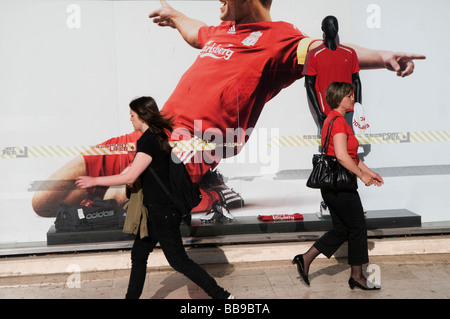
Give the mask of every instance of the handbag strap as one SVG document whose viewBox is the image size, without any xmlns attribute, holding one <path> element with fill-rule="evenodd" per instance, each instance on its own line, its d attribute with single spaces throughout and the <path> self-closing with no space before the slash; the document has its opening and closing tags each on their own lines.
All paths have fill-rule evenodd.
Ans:
<svg viewBox="0 0 450 319">
<path fill-rule="evenodd" d="M 167 195 L 170 197 L 172 195 L 165 185 L 159 177 L 158 175 L 152 167 L 148 167 L 150 171 L 158 183 L 166 194 Z"/>
<path fill-rule="evenodd" d="M 148 168 L 158 183 L 166 194 L 172 201 L 174 204 L 179 205 L 179 203 L 176 199 L 174 195 L 170 192 L 160 178 L 156 172 L 153 168 L 149 166 Z"/>
<path fill-rule="evenodd" d="M 326 155 L 329 143 L 329 139 L 330 139 L 333 126 L 335 121 L 338 117 L 338 115 L 331 120 L 329 124 L 327 133 L 326 137 L 325 142 L 322 148 L 322 153 Z"/>
</svg>

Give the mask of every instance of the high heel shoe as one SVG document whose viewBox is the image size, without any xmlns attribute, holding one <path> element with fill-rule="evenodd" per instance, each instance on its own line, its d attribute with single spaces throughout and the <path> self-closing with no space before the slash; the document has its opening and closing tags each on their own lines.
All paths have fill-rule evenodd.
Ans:
<svg viewBox="0 0 450 319">
<path fill-rule="evenodd" d="M 300 276 L 307 285 L 310 286 L 310 282 L 308 276 L 305 272 L 305 270 L 303 256 L 302 254 L 295 256 L 293 260 L 292 259 L 292 264 L 297 264 L 297 269 Z"/>
<path fill-rule="evenodd" d="M 367 282 L 368 286 L 365 286 L 361 284 L 352 277 L 351 276 L 348 282 L 349 285 L 352 290 L 356 287 L 361 289 L 364 290 L 377 290 L 381 289 L 381 286 L 377 285 L 376 285 L 368 281 Z"/>
</svg>

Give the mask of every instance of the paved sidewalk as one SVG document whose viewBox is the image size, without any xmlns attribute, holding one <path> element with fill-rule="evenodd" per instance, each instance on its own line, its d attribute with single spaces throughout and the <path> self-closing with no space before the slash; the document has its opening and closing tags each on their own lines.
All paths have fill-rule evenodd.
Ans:
<svg viewBox="0 0 450 319">
<path fill-rule="evenodd" d="M 224 287 L 241 300 L 250 299 L 450 299 L 450 254 L 422 254 L 420 255 L 377 256 L 371 257 L 371 276 L 380 281 L 383 288 L 379 291 L 371 291 L 351 290 L 347 283 L 350 271 L 346 258 L 316 259 L 311 268 L 310 273 L 311 287 L 305 286 L 299 278 L 296 268 L 289 260 L 226 264 L 202 265 Z M 40 275 L 0 277 L 0 299 L 123 299 L 127 288 L 129 272 L 127 269 L 77 273 L 75 268 L 73 274 Z M 165 266 L 149 268 L 142 299 L 205 299 L 209 298 L 202 290 L 182 275 Z"/>
</svg>

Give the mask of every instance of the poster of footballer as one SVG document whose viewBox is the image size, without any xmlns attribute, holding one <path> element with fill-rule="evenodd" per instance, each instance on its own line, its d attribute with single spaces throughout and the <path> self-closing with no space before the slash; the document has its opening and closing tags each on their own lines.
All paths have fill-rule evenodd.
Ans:
<svg viewBox="0 0 450 319">
<path fill-rule="evenodd" d="M 96 177 L 123 174 L 132 165 L 136 152 L 136 142 L 143 133 L 134 130 L 130 120 L 130 101 L 142 96 L 153 97 L 161 112 L 173 118 L 174 128 L 168 135 L 177 158 L 184 162 L 192 180 L 200 185 L 203 200 L 192 211 L 192 223 L 214 226 L 239 220 L 299 220 L 308 215 L 323 217 L 320 191 L 305 186 L 312 168 L 311 157 L 319 152 L 321 121 L 327 114 L 323 87 L 332 82 L 356 82 L 358 107 L 348 116 L 360 145 L 358 153 L 364 162 L 384 177 L 384 187 L 358 187 L 366 211 L 405 209 L 420 216 L 422 222 L 444 222 L 449 220 L 445 198 L 450 176 L 449 91 L 443 78 L 450 70 L 444 34 L 448 27 L 446 12 L 450 9 L 450 2 L 442 0 L 421 1 L 283 0 L 261 1 L 262 5 L 269 6 L 268 14 L 257 18 L 245 16 L 238 8 L 246 1 L 8 1 L 0 0 L 0 200 L 0 244 L 46 243 L 50 228 L 74 232 L 124 226 L 127 199 L 125 186 L 79 188 L 74 182 L 79 175 Z M 174 24 L 168 12 L 175 12 L 188 16 L 188 25 Z M 77 227 L 61 219 L 61 211 L 85 221 Z M 335 34 L 331 37 L 323 26 L 329 17 L 334 17 Z"/>
</svg>

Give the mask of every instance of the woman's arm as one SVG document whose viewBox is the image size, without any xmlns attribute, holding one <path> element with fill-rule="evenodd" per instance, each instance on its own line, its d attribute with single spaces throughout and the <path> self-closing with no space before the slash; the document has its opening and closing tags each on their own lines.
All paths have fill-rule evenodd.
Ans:
<svg viewBox="0 0 450 319">
<path fill-rule="evenodd" d="M 133 184 L 144 171 L 150 164 L 152 160 L 152 157 L 146 153 L 138 152 L 128 170 L 125 171 L 121 174 L 117 175 L 96 177 L 84 176 L 79 176 L 76 180 L 76 185 L 81 188 L 88 188 L 96 186 L 117 186 L 129 184 Z"/>
<path fill-rule="evenodd" d="M 348 153 L 347 144 L 347 135 L 344 133 L 337 133 L 333 138 L 333 143 L 336 157 L 341 165 L 343 166 L 351 172 L 358 176 L 365 185 L 368 186 L 372 185 L 373 181 L 372 176 L 368 173 L 368 169 L 366 165 L 364 170 L 358 165 L 357 165 Z"/>
<path fill-rule="evenodd" d="M 382 177 L 378 174 L 374 172 L 367 167 L 364 162 L 360 161 L 359 162 L 358 167 L 360 168 L 362 172 L 364 172 L 370 176 L 372 177 L 373 185 L 380 187 L 381 186 L 384 184 L 384 181 Z"/>
</svg>

